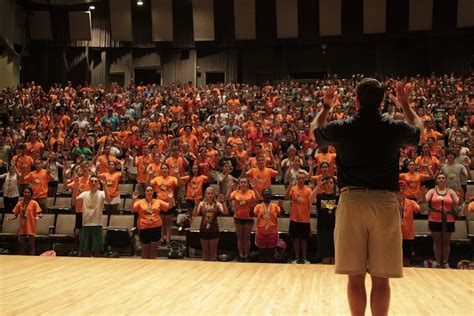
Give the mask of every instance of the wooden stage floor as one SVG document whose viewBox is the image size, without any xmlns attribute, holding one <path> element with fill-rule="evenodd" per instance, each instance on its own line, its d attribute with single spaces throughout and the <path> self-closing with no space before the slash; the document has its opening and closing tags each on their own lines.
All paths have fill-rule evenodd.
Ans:
<svg viewBox="0 0 474 316">
<path fill-rule="evenodd" d="M 0 256 L 0 315 L 36 315 L 40 314 L 57 315 L 82 315 L 101 314 L 106 315 L 129 314 L 198 315 L 232 314 L 239 315 L 336 315 L 348 314 L 346 294 L 346 277 L 333 274 L 333 266 L 311 265 L 242 263 L 207 263 L 199 261 L 120 259 L 99 259 L 85 258 Z M 391 315 L 474 315 L 474 271 L 410 268 L 405 270 L 405 278 L 392 280 Z"/>
</svg>

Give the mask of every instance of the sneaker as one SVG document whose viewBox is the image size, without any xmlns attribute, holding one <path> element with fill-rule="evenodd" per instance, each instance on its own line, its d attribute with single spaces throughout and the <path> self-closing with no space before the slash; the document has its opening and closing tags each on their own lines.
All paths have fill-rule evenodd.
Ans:
<svg viewBox="0 0 474 316">
<path fill-rule="evenodd" d="M 293 264 L 298 264 L 299 263 L 299 259 L 294 259 L 294 260 L 290 262 Z"/>
<path fill-rule="evenodd" d="M 443 264 L 443 268 L 446 269 L 450 269 L 449 263 L 447 262 Z"/>
<path fill-rule="evenodd" d="M 236 258 L 237 263 L 238 262 L 243 262 L 243 258 L 239 256 Z"/>
<path fill-rule="evenodd" d="M 311 263 L 308 259 L 304 258 L 306 259 L 302 259 L 303 263 L 306 264 L 311 264 Z"/>
</svg>

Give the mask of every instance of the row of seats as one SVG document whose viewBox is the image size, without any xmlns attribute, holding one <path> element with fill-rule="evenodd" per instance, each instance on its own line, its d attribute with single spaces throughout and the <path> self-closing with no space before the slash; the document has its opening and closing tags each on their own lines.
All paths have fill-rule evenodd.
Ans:
<svg viewBox="0 0 474 316">
<path fill-rule="evenodd" d="M 36 240 L 40 243 L 42 242 L 50 244 L 50 248 L 54 248 L 54 244 L 70 244 L 75 242 L 74 230 L 75 228 L 75 214 L 44 214 L 43 217 L 37 220 L 37 231 Z M 135 230 L 134 223 L 134 215 L 102 215 L 102 221 L 105 245 L 109 247 L 130 247 L 130 254 L 133 254 L 133 234 Z M 17 242 L 18 218 L 12 221 L 8 220 L 8 215 L 4 214 L 2 221 L 2 229 L 0 235 L 0 242 Z M 124 242 L 124 234 L 126 237 Z"/>
</svg>

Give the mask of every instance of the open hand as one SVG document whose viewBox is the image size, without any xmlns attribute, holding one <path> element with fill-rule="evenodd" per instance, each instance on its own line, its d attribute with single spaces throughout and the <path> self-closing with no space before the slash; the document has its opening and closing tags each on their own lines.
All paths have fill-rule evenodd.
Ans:
<svg viewBox="0 0 474 316">
<path fill-rule="evenodd" d="M 337 87 L 333 86 L 326 91 L 326 92 L 324 96 L 324 104 L 329 106 L 332 107 L 333 107 L 334 104 L 336 99 L 337 93 Z"/>
<path fill-rule="evenodd" d="M 391 92 L 389 96 L 393 103 L 399 108 L 403 106 L 408 106 L 408 97 L 407 90 L 402 82 L 398 82 L 395 88 L 397 95 L 398 96 L 394 96 Z"/>
</svg>

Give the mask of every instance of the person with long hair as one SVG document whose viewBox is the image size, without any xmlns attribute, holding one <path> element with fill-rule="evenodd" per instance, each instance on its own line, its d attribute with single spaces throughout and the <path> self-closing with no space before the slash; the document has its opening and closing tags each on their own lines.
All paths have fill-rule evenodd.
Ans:
<svg viewBox="0 0 474 316">
<path fill-rule="evenodd" d="M 191 173 L 186 176 L 180 178 L 186 185 L 186 204 L 188 207 L 188 213 L 190 222 L 192 221 L 193 211 L 199 202 L 199 201 L 203 199 L 203 186 L 205 183 L 209 183 L 209 177 L 205 175 L 199 175 L 199 169 L 198 165 L 194 164 L 191 168 Z"/>
<path fill-rule="evenodd" d="M 431 149 L 429 143 L 422 143 L 422 151 L 420 155 L 415 160 L 415 164 L 418 166 L 420 174 L 424 174 L 425 176 L 429 176 L 429 172 L 428 167 L 432 168 L 431 169 L 433 174 L 437 173 L 440 164 L 437 157 L 431 154 Z M 422 185 L 426 186 L 429 190 L 435 186 L 435 181 L 432 176 L 431 178 L 421 182 L 421 186 Z"/>
<path fill-rule="evenodd" d="M 139 232 L 140 240 L 142 244 L 142 259 L 155 259 L 157 250 L 158 242 L 161 238 L 162 219 L 161 218 L 160 213 L 167 210 L 175 204 L 174 199 L 170 198 L 168 203 L 160 199 L 154 198 L 154 190 L 152 186 L 147 186 L 145 190 L 145 198 L 137 201 L 139 194 L 138 192 L 132 192 L 131 211 L 138 214 L 137 225 Z"/>
<path fill-rule="evenodd" d="M 4 204 L 4 213 L 11 213 L 18 202 L 19 197 L 18 174 L 15 163 L 11 163 L 9 167 L 8 173 L 3 173 L 5 174 L 0 175 L 0 180 L 4 180 L 2 187 L 3 196 Z"/>
<path fill-rule="evenodd" d="M 48 183 L 48 197 L 56 197 L 59 181 L 59 169 L 64 169 L 64 165 L 60 164 L 57 160 L 58 160 L 58 154 L 53 152 L 50 152 L 50 153 L 47 160 L 45 164 L 46 169 L 50 174 L 52 178 Z"/>
<path fill-rule="evenodd" d="M 312 234 L 310 224 L 310 205 L 315 199 L 318 188 L 312 189 L 304 184 L 307 178 L 307 173 L 299 172 L 297 176 L 296 181 L 289 186 L 288 187 L 285 194 L 285 199 L 291 200 L 290 224 L 289 229 L 289 234 L 293 241 L 294 253 L 295 257 L 292 263 L 306 264 L 310 263 L 307 257 L 307 251 L 308 239 L 310 239 Z"/>
<path fill-rule="evenodd" d="M 408 172 L 399 174 L 400 180 L 405 182 L 406 184 L 403 189 L 406 197 L 415 201 L 417 201 L 417 198 L 421 189 L 421 184 L 422 182 L 433 178 L 434 176 L 433 172 L 430 165 L 425 166 L 428 173 L 427 175 L 421 173 L 416 170 L 416 164 L 414 160 L 410 160 L 408 164 Z"/>
<path fill-rule="evenodd" d="M 428 219 L 429 223 L 429 228 L 431 232 L 433 240 L 433 249 L 437 267 L 449 268 L 450 245 L 452 233 L 455 231 L 455 210 L 457 205 L 461 204 L 461 199 L 456 192 L 447 186 L 447 178 L 444 173 L 440 173 L 436 178 L 436 184 L 435 188 L 429 190 L 426 194 L 425 198 L 429 206 L 429 215 Z"/>
<path fill-rule="evenodd" d="M 416 202 L 410 199 L 406 198 L 404 189 L 407 185 L 405 181 L 400 181 L 400 186 L 401 190 L 397 193 L 397 197 L 399 205 L 401 224 L 402 236 L 403 240 L 402 244 L 403 256 L 403 266 L 406 267 L 410 266 L 410 261 L 413 256 L 414 252 L 414 213 L 420 213 L 420 205 Z M 422 198 L 417 200 L 424 200 L 424 194 L 426 194 L 426 189 L 422 189 L 419 194 Z"/>
<path fill-rule="evenodd" d="M 13 210 L 14 215 L 10 215 L 7 220 L 13 220 L 20 217 L 19 222 L 18 236 L 19 242 L 19 255 L 26 255 L 26 245 L 28 241 L 29 250 L 28 253 L 30 255 L 35 255 L 35 246 L 36 224 L 37 220 L 42 217 L 42 210 L 40 206 L 36 201 L 32 199 L 33 190 L 28 187 L 23 190 L 23 200 L 18 202 Z"/>
<path fill-rule="evenodd" d="M 239 179 L 238 189 L 233 185 L 230 187 L 227 193 L 226 200 L 235 201 L 235 207 L 234 220 L 236 231 L 239 254 L 237 261 L 244 262 L 249 260 L 248 257 L 250 250 L 250 240 L 252 228 L 255 220 L 252 217 L 252 212 L 256 200 L 257 202 L 259 194 L 250 187 L 250 182 L 248 178 L 243 177 Z"/>
<path fill-rule="evenodd" d="M 119 173 L 116 169 L 116 163 L 113 161 L 109 161 L 108 166 L 108 172 L 100 174 L 100 178 L 105 184 L 104 191 L 107 191 L 111 201 L 106 201 L 105 207 L 107 214 L 114 214 L 118 213 L 119 205 L 121 201 L 120 197 L 120 193 L 119 182 L 123 179 L 125 174 L 124 170 L 124 166 L 123 162 L 120 162 L 121 170 Z"/>
<path fill-rule="evenodd" d="M 181 185 L 181 180 L 179 176 L 178 178 L 169 175 L 170 171 L 168 165 L 163 162 L 160 167 L 160 175 L 151 179 L 150 178 L 155 172 L 151 168 L 147 178 L 147 185 L 151 185 L 154 189 L 157 194 L 157 198 L 165 202 L 169 203 L 171 199 L 174 199 L 174 192 L 176 187 Z M 165 246 L 169 245 L 171 238 L 173 218 L 176 208 L 175 206 L 168 208 L 168 210 L 162 214 L 163 224 L 161 235 L 161 243 L 165 245 Z"/>
<path fill-rule="evenodd" d="M 317 223 L 317 251 L 318 257 L 322 259 L 323 264 L 335 264 L 334 231 L 336 219 L 336 213 L 339 197 L 336 193 L 336 189 L 335 178 L 331 176 L 326 176 L 321 179 L 322 193 L 319 188 L 316 188 L 317 192 L 316 199 Z"/>
<path fill-rule="evenodd" d="M 222 203 L 216 200 L 216 193 L 212 187 L 208 187 L 205 191 L 205 197 L 195 208 L 193 212 L 193 216 L 203 216 L 200 225 L 199 236 L 201 244 L 203 257 L 203 261 L 217 261 L 217 249 L 219 238 L 219 228 L 217 218 L 220 214 L 226 215 L 228 212 L 227 208 L 224 203 Z"/>
</svg>

